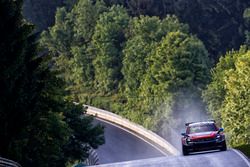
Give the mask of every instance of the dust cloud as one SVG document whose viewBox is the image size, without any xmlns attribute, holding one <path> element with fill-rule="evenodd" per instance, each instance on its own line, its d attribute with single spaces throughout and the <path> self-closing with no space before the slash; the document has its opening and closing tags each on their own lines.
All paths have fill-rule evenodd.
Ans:
<svg viewBox="0 0 250 167">
<path fill-rule="evenodd" d="M 205 109 L 205 107 L 204 103 L 200 100 L 189 100 L 186 104 L 182 102 L 182 104 L 175 108 L 176 110 L 173 109 L 173 111 L 171 115 L 168 106 L 163 113 L 167 114 L 164 116 L 165 115 L 161 116 L 164 118 L 161 123 L 161 125 L 157 130 L 158 134 L 164 138 L 174 146 L 180 151 L 181 151 L 181 133 L 186 131 L 185 130 L 185 123 L 188 122 L 206 121 L 210 118 Z M 164 110 L 164 108 L 160 108 L 156 110 Z"/>
</svg>

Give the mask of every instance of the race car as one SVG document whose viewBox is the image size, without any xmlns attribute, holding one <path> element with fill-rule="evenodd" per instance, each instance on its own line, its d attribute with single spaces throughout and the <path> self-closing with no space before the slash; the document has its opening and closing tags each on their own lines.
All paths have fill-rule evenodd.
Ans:
<svg viewBox="0 0 250 167">
<path fill-rule="evenodd" d="M 182 134 L 182 149 L 183 155 L 188 155 L 190 152 L 201 151 L 216 149 L 220 149 L 222 151 L 226 151 L 227 149 L 225 138 L 225 136 L 223 132 L 223 128 L 218 128 L 216 125 L 214 120 L 208 120 L 210 121 L 200 122 L 196 122 L 186 123 L 186 132 Z"/>
</svg>

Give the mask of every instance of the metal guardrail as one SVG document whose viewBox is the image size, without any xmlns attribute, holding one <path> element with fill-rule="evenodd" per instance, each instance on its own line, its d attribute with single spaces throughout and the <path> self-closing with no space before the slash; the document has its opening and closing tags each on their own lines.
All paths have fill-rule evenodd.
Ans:
<svg viewBox="0 0 250 167">
<path fill-rule="evenodd" d="M 90 149 L 89 152 L 89 157 L 85 160 L 84 164 L 89 165 L 98 165 L 99 158 L 97 153 L 94 149 Z"/>
<path fill-rule="evenodd" d="M 87 114 L 96 116 L 96 117 L 107 121 L 118 125 L 123 127 L 129 130 L 138 134 L 149 141 L 156 144 L 157 145 L 162 149 L 167 150 L 165 151 L 169 153 L 172 155 L 179 155 L 180 153 L 174 146 L 169 143 L 164 139 L 158 135 L 149 130 L 148 130 L 141 126 L 137 124 L 133 123 L 128 120 L 123 118 L 120 116 L 110 112 L 100 109 L 91 106 L 87 106 L 85 104 L 85 107 L 87 107 Z"/>
<path fill-rule="evenodd" d="M 14 161 L 4 158 L 0 157 L 0 167 L 20 167 L 22 166 L 18 163 Z"/>
</svg>

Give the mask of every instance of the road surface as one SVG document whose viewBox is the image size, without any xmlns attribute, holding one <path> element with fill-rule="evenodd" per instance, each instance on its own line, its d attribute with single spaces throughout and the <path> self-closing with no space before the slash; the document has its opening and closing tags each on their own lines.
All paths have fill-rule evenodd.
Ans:
<svg viewBox="0 0 250 167">
<path fill-rule="evenodd" d="M 217 151 L 202 153 L 198 153 L 187 156 L 170 156 L 166 157 L 154 158 L 143 160 L 130 161 L 118 163 L 99 165 L 97 166 L 100 167 L 195 167 L 246 167 L 250 167 L 250 164 L 248 160 L 241 157 L 242 155 L 238 154 L 235 150 L 229 150 L 223 152 Z"/>
<path fill-rule="evenodd" d="M 166 156 L 165 155 L 165 154 L 141 138 L 130 133 L 124 129 L 120 127 L 114 125 L 100 120 L 96 120 L 94 121 L 100 123 L 105 126 L 105 140 L 106 140 L 105 144 L 99 147 L 97 151 L 97 152 L 99 156 L 99 163 L 102 164 L 109 163 L 126 161 L 133 160 L 145 159 L 149 158 Z"/>
<path fill-rule="evenodd" d="M 99 163 L 101 164 L 96 167 L 161 167 L 212 167 L 250 167 L 249 160 L 241 154 L 236 150 L 231 149 L 222 152 L 217 150 L 197 153 L 193 153 L 188 156 L 167 156 L 159 150 L 154 147 L 150 144 L 142 139 L 117 126 L 100 120 L 95 121 L 102 124 L 106 127 L 105 130 L 105 134 L 106 144 L 100 147 L 97 151 L 99 158 Z"/>
</svg>

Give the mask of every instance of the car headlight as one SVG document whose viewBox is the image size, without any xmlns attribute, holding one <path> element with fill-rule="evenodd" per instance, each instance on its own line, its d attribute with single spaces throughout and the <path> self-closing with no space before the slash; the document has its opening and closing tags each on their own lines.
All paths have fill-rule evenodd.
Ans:
<svg viewBox="0 0 250 167">
<path fill-rule="evenodd" d="M 192 140 L 189 138 L 187 138 L 186 141 L 189 142 Z"/>
<path fill-rule="evenodd" d="M 216 135 L 216 139 L 219 140 L 221 139 L 221 135 L 217 134 L 219 135 Z"/>
</svg>

